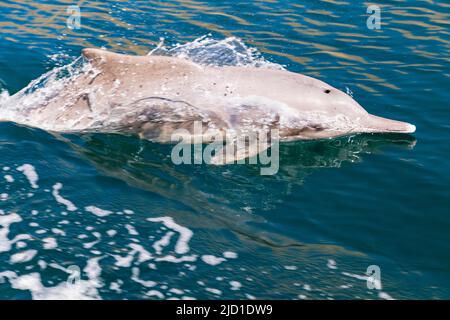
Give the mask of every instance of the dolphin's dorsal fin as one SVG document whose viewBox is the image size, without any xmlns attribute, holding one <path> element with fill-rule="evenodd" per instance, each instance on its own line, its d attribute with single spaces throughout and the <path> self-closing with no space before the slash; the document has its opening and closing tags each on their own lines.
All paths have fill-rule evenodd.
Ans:
<svg viewBox="0 0 450 320">
<path fill-rule="evenodd" d="M 92 65 L 97 66 L 98 66 L 105 63 L 109 60 L 111 60 L 111 56 L 114 55 L 114 54 L 105 50 L 98 49 L 92 48 L 86 48 L 82 50 L 82 54 Z"/>
<path fill-rule="evenodd" d="M 144 68 L 148 73 L 157 70 L 163 70 L 172 71 L 173 66 L 176 65 L 180 68 L 182 67 L 190 70 L 194 68 L 198 70 L 199 66 L 192 62 L 178 58 L 163 56 L 150 56 L 132 55 L 116 53 L 100 49 L 92 48 L 86 48 L 82 50 L 82 56 L 88 60 L 93 67 L 105 72 L 110 72 L 114 74 L 123 74 L 132 68 Z"/>
</svg>

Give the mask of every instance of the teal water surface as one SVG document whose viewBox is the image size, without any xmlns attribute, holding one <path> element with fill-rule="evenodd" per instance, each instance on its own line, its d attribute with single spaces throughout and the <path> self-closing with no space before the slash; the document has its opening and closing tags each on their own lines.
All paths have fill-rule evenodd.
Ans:
<svg viewBox="0 0 450 320">
<path fill-rule="evenodd" d="M 8 122 L 0 122 L 0 299 L 59 298 L 146 299 L 184 298 L 209 299 L 390 299 L 450 299 L 450 166 L 449 162 L 450 84 L 450 5 L 445 1 L 381 1 L 381 30 L 371 30 L 366 25 L 368 2 L 340 0 L 309 1 L 271 0 L 247 1 L 80 1 L 81 29 L 68 29 L 66 22 L 71 1 L 36 1 L 8 0 L 0 2 L 0 85 L 2 102 L 45 72 L 75 60 L 83 47 L 99 47 L 130 54 L 146 54 L 162 41 L 169 48 L 206 39 L 236 43 L 253 58 L 320 79 L 352 95 L 368 112 L 416 124 L 417 132 L 412 135 L 358 135 L 329 140 L 285 143 L 280 146 L 280 170 L 275 176 L 261 176 L 256 165 L 209 166 L 205 165 L 174 165 L 170 159 L 171 146 L 144 141 L 132 136 L 100 134 L 54 134 Z M 236 53 L 206 49 L 208 61 L 216 59 L 223 64 L 236 64 Z M 381 288 L 368 287 L 366 272 L 370 265 L 379 267 Z M 205 58 L 204 50 L 196 53 L 196 58 Z"/>
</svg>

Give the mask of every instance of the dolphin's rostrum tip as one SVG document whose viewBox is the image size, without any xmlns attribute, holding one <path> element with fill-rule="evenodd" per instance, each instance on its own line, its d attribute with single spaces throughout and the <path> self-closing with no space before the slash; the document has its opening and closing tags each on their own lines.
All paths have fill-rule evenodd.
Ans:
<svg viewBox="0 0 450 320">
<path fill-rule="evenodd" d="M 416 130 L 416 126 L 412 124 L 407 124 L 409 125 L 408 129 L 409 127 L 409 131 L 406 133 L 414 133 Z"/>
</svg>

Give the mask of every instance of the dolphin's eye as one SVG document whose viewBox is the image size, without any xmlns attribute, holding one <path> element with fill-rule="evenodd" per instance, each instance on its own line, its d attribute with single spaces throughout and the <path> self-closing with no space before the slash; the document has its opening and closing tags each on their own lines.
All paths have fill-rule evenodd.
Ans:
<svg viewBox="0 0 450 320">
<path fill-rule="evenodd" d="M 332 90 L 326 89 L 325 88 L 324 93 L 329 94 L 331 91 Z"/>
</svg>

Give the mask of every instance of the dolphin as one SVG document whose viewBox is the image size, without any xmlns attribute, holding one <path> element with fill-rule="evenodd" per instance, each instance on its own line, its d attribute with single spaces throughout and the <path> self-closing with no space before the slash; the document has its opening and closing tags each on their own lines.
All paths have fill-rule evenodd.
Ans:
<svg viewBox="0 0 450 320">
<path fill-rule="evenodd" d="M 142 138 L 159 142 L 171 142 L 171 132 L 180 128 L 192 130 L 195 122 L 200 121 L 206 129 L 239 131 L 245 129 L 258 130 L 270 128 L 279 128 L 280 140 L 304 140 L 330 138 L 357 133 L 415 133 L 415 126 L 405 122 L 388 119 L 370 114 L 350 96 L 318 79 L 284 70 L 229 66 L 223 67 L 205 66 L 180 58 L 164 56 L 134 56 L 115 53 L 99 49 L 87 48 L 82 50 L 82 54 L 89 63 L 89 67 L 70 79 L 43 100 L 27 108 L 15 106 L 17 113 L 0 114 L 3 119 L 51 131 L 64 132 L 98 131 L 103 132 L 122 132 L 136 134 Z"/>
</svg>

